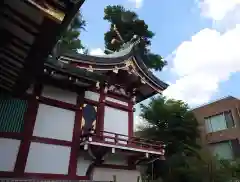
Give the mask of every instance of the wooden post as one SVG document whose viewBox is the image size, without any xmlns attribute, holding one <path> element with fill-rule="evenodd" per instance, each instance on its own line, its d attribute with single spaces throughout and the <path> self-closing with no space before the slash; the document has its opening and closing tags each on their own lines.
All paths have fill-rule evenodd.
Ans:
<svg viewBox="0 0 240 182">
<path fill-rule="evenodd" d="M 137 182 L 140 182 L 140 176 L 137 177 Z"/>
<path fill-rule="evenodd" d="M 117 146 L 118 142 L 118 134 L 115 134 L 114 140 L 115 138 L 115 143 Z"/>
<path fill-rule="evenodd" d="M 116 177 L 116 175 L 113 175 L 113 182 L 117 182 Z"/>
</svg>

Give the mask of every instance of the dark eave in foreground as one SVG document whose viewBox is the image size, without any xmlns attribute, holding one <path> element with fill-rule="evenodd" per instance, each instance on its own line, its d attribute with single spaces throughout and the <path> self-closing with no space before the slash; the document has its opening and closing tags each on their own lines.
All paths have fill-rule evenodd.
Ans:
<svg viewBox="0 0 240 182">
<path fill-rule="evenodd" d="M 72 19 L 78 11 L 84 0 L 76 1 L 78 3 L 68 0 L 64 0 L 65 6 L 60 7 L 62 2 L 53 0 L 46 1 L 55 7 L 61 9 L 65 14 L 63 21 L 58 21 L 44 12 L 33 4 L 41 1 L 29 0 L 18 1 L 16 0 L 4 0 L 0 2 L 1 7 L 0 12 L 1 23 L 0 28 L 1 36 L 5 37 L 0 40 L 0 88 L 8 91 L 16 95 L 20 95 L 24 93 L 34 79 L 41 74 L 44 62 L 47 56 L 49 55 L 60 36 L 61 32 L 65 30 Z M 34 19 L 32 12 L 35 12 Z"/>
</svg>

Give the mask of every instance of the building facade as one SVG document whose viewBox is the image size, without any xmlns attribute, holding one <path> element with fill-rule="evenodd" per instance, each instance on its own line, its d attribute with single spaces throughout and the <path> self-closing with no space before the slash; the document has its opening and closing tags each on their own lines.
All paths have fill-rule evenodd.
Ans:
<svg viewBox="0 0 240 182">
<path fill-rule="evenodd" d="M 232 159 L 236 158 L 240 156 L 240 147 L 239 143 L 240 137 L 240 108 L 240 103 L 239 99 L 230 96 L 205 105 L 197 108 L 193 109 L 194 114 L 199 123 L 200 135 L 201 143 L 203 147 L 208 149 L 215 155 L 217 155 L 222 158 L 228 159 Z"/>
</svg>

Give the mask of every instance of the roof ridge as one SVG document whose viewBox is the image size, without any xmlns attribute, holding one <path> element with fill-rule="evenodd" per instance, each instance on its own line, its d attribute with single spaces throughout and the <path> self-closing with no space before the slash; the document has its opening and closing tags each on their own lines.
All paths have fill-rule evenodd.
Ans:
<svg viewBox="0 0 240 182">
<path fill-rule="evenodd" d="M 239 99 L 233 96 L 229 95 L 228 96 L 224 96 L 217 99 L 213 99 L 212 101 L 205 103 L 195 107 L 195 108 L 190 109 L 193 110 L 209 105 L 220 101 L 221 101 L 225 99 L 232 98 L 237 99 L 237 100 Z"/>
</svg>

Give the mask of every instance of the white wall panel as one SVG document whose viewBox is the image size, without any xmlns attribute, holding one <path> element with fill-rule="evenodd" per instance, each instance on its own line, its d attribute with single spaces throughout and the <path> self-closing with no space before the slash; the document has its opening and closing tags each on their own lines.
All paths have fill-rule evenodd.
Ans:
<svg viewBox="0 0 240 182">
<path fill-rule="evenodd" d="M 40 173 L 61 174 L 67 174 L 68 172 L 69 163 L 70 157 L 70 147 L 61 146 L 55 145 L 46 144 L 31 142 L 33 143 L 31 143 L 26 165 L 25 172 L 34 173 Z"/>
<path fill-rule="evenodd" d="M 72 137 L 74 125 L 75 116 L 75 112 L 73 111 L 68 110 L 55 107 L 43 104 L 39 104 L 38 112 L 37 114 L 36 121 L 33 134 L 35 136 L 50 138 L 69 141 L 72 141 Z"/>
<path fill-rule="evenodd" d="M 121 105 L 128 106 L 128 103 L 114 98 L 110 97 L 106 97 L 106 100 L 111 102 L 116 103 Z"/>
<path fill-rule="evenodd" d="M 100 96 L 100 94 L 95 92 L 90 91 L 86 91 L 85 94 L 84 98 L 85 96 L 85 98 L 90 100 L 97 101 L 98 103 Z"/>
<path fill-rule="evenodd" d="M 12 139 L 1 138 L 0 141 L 0 171 L 13 171 L 14 169 L 17 157 L 20 145 L 20 140 L 16 140 Z"/>
<path fill-rule="evenodd" d="M 88 160 L 82 156 L 79 156 L 77 160 L 77 175 L 80 176 L 85 176 L 88 168 L 92 162 L 90 159 Z"/>
<path fill-rule="evenodd" d="M 104 118 L 104 131 L 106 131 L 121 134 L 129 136 L 128 135 L 128 112 L 117 109 L 107 106 L 105 107 Z M 127 137 L 121 136 L 123 137 L 118 137 L 120 138 L 127 139 Z M 111 134 L 104 134 L 108 136 L 114 136 Z M 124 141 L 118 143 L 126 144 L 126 142 L 122 142 Z M 112 139 L 108 139 L 107 141 L 112 141 Z"/>
<path fill-rule="evenodd" d="M 67 90 L 63 90 L 59 88 L 48 86 L 44 86 L 42 94 L 42 96 L 53 99 L 68 103 L 72 104 L 76 104 L 77 98 L 77 94 L 75 92 L 71 92 Z"/>
<path fill-rule="evenodd" d="M 140 176 L 140 172 L 136 170 L 127 170 L 113 169 L 99 168 L 95 168 L 93 172 L 93 180 L 100 181 L 113 181 L 113 178 L 114 174 L 116 177 L 116 181 L 119 182 L 137 182 L 138 176 Z"/>
</svg>

